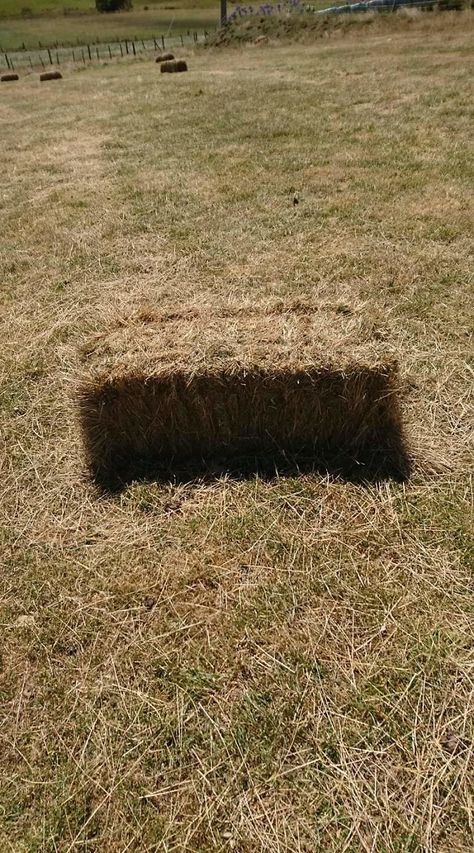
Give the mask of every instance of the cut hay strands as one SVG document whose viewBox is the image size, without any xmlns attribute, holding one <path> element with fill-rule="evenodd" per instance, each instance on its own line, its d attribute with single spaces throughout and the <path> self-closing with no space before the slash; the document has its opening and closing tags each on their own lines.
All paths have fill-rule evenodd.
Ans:
<svg viewBox="0 0 474 853">
<path fill-rule="evenodd" d="M 0 76 L 0 82 L 10 82 L 19 80 L 19 75 L 16 73 L 6 73 Z"/>
<path fill-rule="evenodd" d="M 86 458 L 91 477 L 104 488 L 116 488 L 139 474 L 157 467 L 173 472 L 206 460 L 273 454 L 275 459 L 296 454 L 321 458 L 349 457 L 358 464 L 375 464 L 386 472 L 403 476 L 407 473 L 407 458 L 397 394 L 398 384 L 396 363 L 389 359 L 374 359 L 373 353 L 355 348 L 352 357 L 336 348 L 330 357 L 319 351 L 321 323 L 305 314 L 230 314 L 224 311 L 220 315 L 195 312 L 150 317 L 120 322 L 83 348 L 84 369 L 75 391 Z"/>
<path fill-rule="evenodd" d="M 183 72 L 188 70 L 187 63 L 183 60 L 174 60 L 176 61 L 163 62 L 160 67 L 160 71 L 163 73 L 168 73 Z"/>
<path fill-rule="evenodd" d="M 159 54 L 156 58 L 156 63 L 161 63 L 167 61 L 173 60 L 175 59 L 174 54 L 170 53 L 162 53 L 164 54 Z"/>
<path fill-rule="evenodd" d="M 52 80 L 62 79 L 62 75 L 61 72 L 57 71 L 47 71 L 49 72 L 44 72 L 40 74 L 40 81 L 42 82 Z"/>
</svg>

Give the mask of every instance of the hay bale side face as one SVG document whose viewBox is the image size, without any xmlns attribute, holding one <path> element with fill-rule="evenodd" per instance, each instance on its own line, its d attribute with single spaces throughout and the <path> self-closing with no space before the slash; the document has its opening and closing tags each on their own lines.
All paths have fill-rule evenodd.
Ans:
<svg viewBox="0 0 474 853">
<path fill-rule="evenodd" d="M 407 463 L 398 398 L 397 364 L 391 359 L 376 359 L 370 349 L 353 347 L 350 333 L 347 338 L 348 348 L 345 354 L 340 350 L 341 328 L 335 329 L 335 351 L 328 357 L 330 337 L 325 316 L 317 320 L 306 314 L 241 315 L 223 311 L 219 316 L 189 311 L 141 321 L 120 321 L 104 335 L 95 337 L 83 350 L 85 368 L 77 392 L 80 423 L 89 470 L 97 483 L 115 488 L 149 464 L 171 469 L 201 460 L 249 454 L 349 455 L 362 461 L 374 458 L 378 465 L 402 472 Z"/>
<path fill-rule="evenodd" d="M 162 73 L 173 73 L 187 71 L 187 63 L 183 60 L 173 60 L 175 61 L 164 62 L 161 64 L 160 69 Z"/>
<path fill-rule="evenodd" d="M 115 487 L 130 478 L 144 464 L 179 465 L 187 461 L 255 454 L 348 454 L 365 459 L 376 454 L 380 459 L 389 457 L 397 465 L 401 424 L 396 395 L 396 375 L 392 365 L 376 369 L 359 368 L 349 373 L 328 370 L 239 373 L 224 375 L 203 374 L 192 377 L 182 373 L 166 378 L 149 378 L 140 375 L 118 378 L 100 385 L 84 385 L 79 389 L 80 418 L 88 464 L 93 478 L 102 485 Z"/>
<path fill-rule="evenodd" d="M 156 58 L 156 63 L 161 63 L 167 61 L 174 60 L 174 54 L 170 53 L 162 53 L 164 54 L 159 54 Z"/>
<path fill-rule="evenodd" d="M 50 71 L 48 72 L 44 72 L 40 74 L 40 81 L 42 82 L 52 80 L 62 79 L 62 74 L 58 71 Z"/>
<path fill-rule="evenodd" d="M 0 76 L 0 82 L 10 82 L 19 80 L 19 75 L 16 73 L 6 73 Z"/>
</svg>

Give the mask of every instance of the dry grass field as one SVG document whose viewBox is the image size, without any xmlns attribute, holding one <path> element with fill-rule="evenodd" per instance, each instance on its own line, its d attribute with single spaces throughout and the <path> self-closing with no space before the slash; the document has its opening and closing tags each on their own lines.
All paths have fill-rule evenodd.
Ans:
<svg viewBox="0 0 474 853">
<path fill-rule="evenodd" d="M 15 853 L 162 851 L 262 853 L 348 851 L 461 853 L 472 849 L 474 756 L 471 431 L 472 427 L 473 18 L 466 15 L 418 16 L 403 30 L 357 33 L 308 45 L 255 46 L 188 53 L 189 74 L 161 76 L 151 60 L 64 71 L 64 80 L 40 85 L 35 74 L 0 88 L 1 443 L 1 739 L 0 850 Z M 270 299 L 310 299 L 335 314 L 353 315 L 398 356 L 404 389 L 402 398 L 415 464 L 409 481 L 362 482 L 319 472 L 264 477 L 219 475 L 186 482 L 133 482 L 117 495 L 98 494 L 86 479 L 72 402 L 77 349 L 108 313 L 197 302 L 210 307 L 230 300 L 265 304 Z"/>
</svg>

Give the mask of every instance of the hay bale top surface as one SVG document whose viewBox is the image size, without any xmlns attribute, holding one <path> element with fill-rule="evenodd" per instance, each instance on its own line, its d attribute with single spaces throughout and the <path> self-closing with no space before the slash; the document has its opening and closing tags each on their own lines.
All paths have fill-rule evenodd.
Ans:
<svg viewBox="0 0 474 853">
<path fill-rule="evenodd" d="M 215 309 L 191 306 L 179 311 L 164 311 L 144 310 L 110 321 L 105 331 L 87 340 L 81 349 L 81 360 L 85 379 L 102 383 L 117 380 L 123 377 L 164 378 L 177 373 L 188 375 L 211 374 L 230 375 L 244 371 L 267 371 L 276 374 L 287 371 L 331 370 L 349 373 L 355 370 L 381 368 L 390 372 L 396 370 L 396 364 L 387 347 L 374 338 L 372 325 L 361 316 L 299 303 L 290 305 L 278 304 L 262 308 L 246 305 L 236 309 L 223 307 Z"/>
</svg>

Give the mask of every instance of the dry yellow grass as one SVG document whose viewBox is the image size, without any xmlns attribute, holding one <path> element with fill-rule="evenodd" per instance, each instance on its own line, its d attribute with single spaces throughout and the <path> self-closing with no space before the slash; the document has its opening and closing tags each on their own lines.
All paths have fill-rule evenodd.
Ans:
<svg viewBox="0 0 474 853">
<path fill-rule="evenodd" d="M 427 851 L 464 853 L 472 847 L 473 688 L 472 677 L 472 162 L 472 19 L 445 17 L 439 25 L 415 22 L 410 31 L 284 47 L 195 54 L 190 72 L 165 82 L 152 61 L 67 73 L 60 87 L 44 87 L 32 76 L 1 92 L 1 442 L 1 785 L 0 849 L 11 851 L 266 851 Z M 151 305 L 251 303 L 306 298 L 363 324 L 399 358 L 408 428 L 415 443 L 417 464 L 409 482 L 366 485 L 317 474 L 132 484 L 116 497 L 99 497 L 85 479 L 70 392 L 79 343 L 100 331 L 111 306 L 123 316 Z"/>
</svg>

